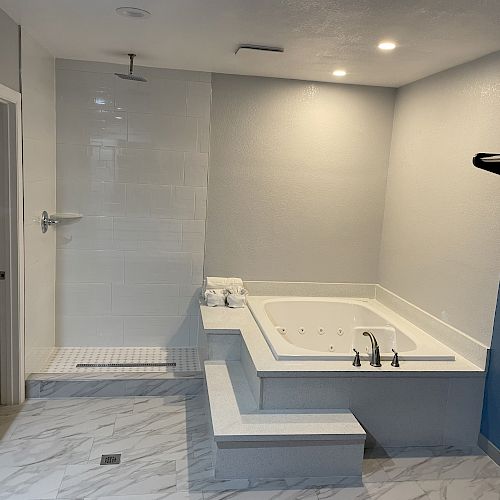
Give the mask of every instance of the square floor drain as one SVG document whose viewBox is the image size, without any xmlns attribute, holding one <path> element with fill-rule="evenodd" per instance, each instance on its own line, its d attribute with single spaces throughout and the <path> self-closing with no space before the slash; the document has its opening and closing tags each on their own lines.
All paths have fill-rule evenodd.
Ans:
<svg viewBox="0 0 500 500">
<path fill-rule="evenodd" d="M 121 454 L 108 454 L 106 455 L 102 455 L 100 465 L 109 465 L 120 464 L 121 460 Z"/>
</svg>

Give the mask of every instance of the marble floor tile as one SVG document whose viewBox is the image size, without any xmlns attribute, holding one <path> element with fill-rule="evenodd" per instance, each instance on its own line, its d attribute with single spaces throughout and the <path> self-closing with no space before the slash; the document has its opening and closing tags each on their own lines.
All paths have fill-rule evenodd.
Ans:
<svg viewBox="0 0 500 500">
<path fill-rule="evenodd" d="M 169 462 L 137 462 L 126 464 L 104 466 L 93 464 L 73 465 L 67 466 L 59 491 L 59 498 L 96 498 L 104 496 L 133 495 L 162 494 L 176 491 L 175 461 Z"/>
<path fill-rule="evenodd" d="M 366 483 L 365 486 L 370 500 L 428 500 L 428 496 L 416 481 L 409 481 L 407 482 L 395 482 L 373 483 Z"/>
<path fill-rule="evenodd" d="M 175 379 L 169 380 L 132 380 L 126 381 L 125 392 L 127 395 L 148 396 L 162 396 L 185 395 L 196 395 L 201 394 L 203 387 L 203 379 L 197 378 L 199 375 L 194 376 L 196 377 Z"/>
<path fill-rule="evenodd" d="M 114 435 L 107 437 L 99 438 L 95 438 L 90 455 L 89 461 L 99 461 L 102 454 L 121 453 L 121 457 L 122 463 L 129 463 L 137 461 L 158 462 L 176 460 L 186 458 L 189 452 L 189 444 L 184 434 L 160 434 L 144 432 L 139 432 L 126 436 L 120 436 Z"/>
<path fill-rule="evenodd" d="M 175 412 L 181 409 L 188 411 L 205 411 L 206 407 L 206 403 L 203 397 L 198 395 L 194 396 L 184 395 L 177 395 L 179 396 L 153 397 L 135 397 L 134 401 L 133 410 L 134 413 L 149 412 Z"/>
<path fill-rule="evenodd" d="M 219 480 L 214 478 L 212 446 L 205 394 L 189 396 L 178 394 L 162 397 L 74 398 L 31 400 L 21 407 L 8 409 L 0 406 L 0 432 L 3 425 L 4 435 L 0 435 L 0 499 L 39 499 L 78 500 L 90 499 L 113 500 L 199 500 L 232 498 L 251 499 L 302 499 L 331 498 L 344 500 L 500 500 L 500 468 L 478 448 L 460 449 L 449 447 L 394 448 L 366 450 L 363 466 L 363 483 L 332 477 L 330 486 L 323 486 L 325 478 L 295 478 L 249 481 L 245 479 Z M 100 455 L 106 453 L 122 453 L 122 464 L 114 466 L 99 466 Z"/>
<path fill-rule="evenodd" d="M 43 415 L 53 415 L 57 416 L 66 415 L 84 414 L 119 415 L 131 414 L 134 406 L 134 398 L 78 398 L 52 399 L 45 401 L 45 406 L 43 410 Z"/>
<path fill-rule="evenodd" d="M 57 466 L 27 466 L 23 467 L 0 467 L 0 500 L 35 500 L 55 499 L 65 471 L 65 467 Z"/>
<path fill-rule="evenodd" d="M 206 416 L 202 414 L 191 414 L 181 410 L 173 413 L 157 412 L 149 413 L 145 412 L 141 413 L 135 413 L 131 415 L 117 417 L 114 431 L 116 435 L 130 435 L 137 432 L 154 432 L 160 434 L 169 433 L 167 434 L 194 432 L 203 432 L 207 430 L 208 426 L 208 420 Z"/>
<path fill-rule="evenodd" d="M 329 499 L 342 500 L 428 500 L 428 496 L 420 486 L 415 482 L 386 482 L 382 483 L 368 483 L 363 486 L 342 488 L 335 487 L 331 488 L 322 488 L 318 490 L 318 499 L 323 500 Z"/>
<path fill-rule="evenodd" d="M 203 500 L 203 493 L 176 492 L 170 492 L 172 493 L 160 494 L 132 495 L 123 495 L 113 496 L 97 497 L 93 500 Z M 88 497 L 83 499 L 87 500 Z"/>
<path fill-rule="evenodd" d="M 95 414 L 69 414 L 56 416 L 43 414 L 39 416 L 18 417 L 14 422 L 10 439 L 31 438 L 62 438 L 84 436 L 94 436 L 98 437 L 107 436 L 112 434 L 116 417 L 114 414 L 109 415 Z"/>
<path fill-rule="evenodd" d="M 500 500 L 500 478 L 493 478 L 485 479 L 481 478 L 479 479 L 460 479 L 429 481 L 419 481 L 418 484 L 426 493 L 430 500 Z"/>
<path fill-rule="evenodd" d="M 226 499 L 253 500 L 286 500 L 317 499 L 317 493 L 315 488 L 301 488 L 288 485 L 285 480 L 273 480 L 251 481 L 248 488 L 243 490 L 228 490 L 222 491 L 204 492 L 204 500 L 221 500 Z"/>
<path fill-rule="evenodd" d="M 14 439 L 5 441 L 0 443 L 0 467 L 12 467 L 32 465 L 59 465 L 76 464 L 88 461 L 93 442 L 93 437 L 79 437 L 81 438 L 61 439 Z"/>
<path fill-rule="evenodd" d="M 451 455 L 447 456 L 413 457 L 407 456 L 393 457 L 382 462 L 383 467 L 390 481 L 438 480 L 436 479 L 472 479 L 480 477 L 500 477 L 500 469 L 488 456 L 474 455 Z"/>
<path fill-rule="evenodd" d="M 0 416 L 0 442 L 10 439 L 12 434 L 16 419 L 16 415 L 10 415 L 8 416 Z"/>
<path fill-rule="evenodd" d="M 390 481 L 386 471 L 383 466 L 383 460 L 379 459 L 371 458 L 364 458 L 362 466 L 362 474 L 363 482 L 381 482 Z"/>
<path fill-rule="evenodd" d="M 44 408 L 46 404 L 46 400 L 38 400 L 34 399 L 32 400 L 26 400 L 24 404 L 19 405 L 5 406 L 0 406 L 0 417 L 11 416 L 15 416 L 20 414 L 27 415 L 37 415 L 41 413 Z"/>
</svg>

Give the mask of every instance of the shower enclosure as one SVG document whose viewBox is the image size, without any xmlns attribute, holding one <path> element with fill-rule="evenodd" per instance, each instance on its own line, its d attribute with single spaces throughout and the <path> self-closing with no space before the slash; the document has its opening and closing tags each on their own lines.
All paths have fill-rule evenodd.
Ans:
<svg viewBox="0 0 500 500">
<path fill-rule="evenodd" d="M 124 69 L 122 65 L 66 60 L 48 61 L 44 101 L 54 104 L 48 106 L 45 124 L 56 123 L 52 138 L 45 127 L 39 129 L 40 136 L 33 139 L 45 153 L 38 160 L 45 161 L 47 170 L 41 183 L 49 179 L 42 196 L 25 184 L 26 224 L 31 236 L 27 262 L 27 284 L 31 282 L 27 298 L 27 372 L 36 397 L 40 388 L 40 381 L 81 377 L 113 373 L 144 374 L 199 372 L 200 368 L 197 352 L 199 321 L 197 305 L 203 274 L 211 85 L 210 74 L 140 67 L 147 82 L 116 78 Z M 32 265 L 38 259 L 46 259 L 44 277 Z M 23 80 L 26 92 L 30 91 L 30 73 Z M 29 121 L 36 122 L 28 106 L 25 112 Z M 46 248 L 42 257 L 36 250 Z M 32 52 L 43 50 L 39 47 L 32 47 Z"/>
</svg>

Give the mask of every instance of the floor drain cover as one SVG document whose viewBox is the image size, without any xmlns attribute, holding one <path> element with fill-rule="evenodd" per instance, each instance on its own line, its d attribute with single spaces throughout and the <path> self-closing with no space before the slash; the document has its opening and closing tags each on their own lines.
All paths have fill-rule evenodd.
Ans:
<svg viewBox="0 0 500 500">
<path fill-rule="evenodd" d="M 176 367 L 176 362 L 171 362 L 169 363 L 80 363 L 76 365 L 76 368 L 130 368 L 153 367 Z"/>
<path fill-rule="evenodd" d="M 121 454 L 108 454 L 106 455 L 102 455 L 100 465 L 109 465 L 120 464 L 121 460 Z"/>
</svg>

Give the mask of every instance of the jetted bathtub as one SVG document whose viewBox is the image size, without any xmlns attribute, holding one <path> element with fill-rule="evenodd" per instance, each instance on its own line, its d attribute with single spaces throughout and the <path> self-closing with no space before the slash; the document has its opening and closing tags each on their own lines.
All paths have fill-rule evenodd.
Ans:
<svg viewBox="0 0 500 500">
<path fill-rule="evenodd" d="M 371 299 L 324 298 L 314 297 L 256 297 L 248 297 L 249 307 L 276 359 L 281 360 L 340 360 L 353 359 L 353 348 L 359 351 L 361 358 L 367 360 L 371 352 L 370 338 L 361 334 L 366 331 L 371 332 L 376 338 L 380 347 L 381 360 L 391 360 L 393 355 L 392 349 L 398 352 L 400 360 L 455 360 L 455 355 L 451 350 L 397 314 Z"/>
</svg>

